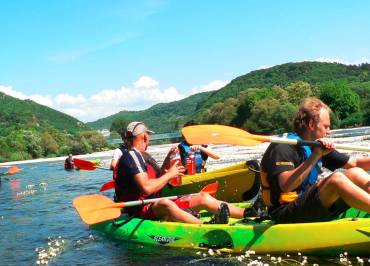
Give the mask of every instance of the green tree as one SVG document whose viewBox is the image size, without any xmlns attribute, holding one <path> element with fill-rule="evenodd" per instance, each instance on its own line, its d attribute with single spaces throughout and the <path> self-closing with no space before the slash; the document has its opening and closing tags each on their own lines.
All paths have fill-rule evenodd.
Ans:
<svg viewBox="0 0 370 266">
<path fill-rule="evenodd" d="M 349 87 L 348 83 L 344 82 L 328 82 L 321 85 L 321 90 L 320 99 L 328 105 L 338 116 L 341 121 L 347 118 L 351 115 L 360 111 L 360 100 L 358 95 Z"/>
<path fill-rule="evenodd" d="M 119 117 L 115 119 L 114 119 L 112 123 L 110 128 L 110 132 L 116 131 L 119 135 L 120 134 L 126 130 L 127 126 L 130 123 L 125 118 Z"/>
<path fill-rule="evenodd" d="M 91 147 L 93 151 L 102 150 L 107 145 L 106 141 L 103 135 L 96 131 L 83 131 L 85 132 L 81 132 L 80 135 L 85 138 Z"/>
<path fill-rule="evenodd" d="M 235 117 L 238 104 L 238 100 L 234 98 L 228 98 L 230 99 L 226 99 L 224 103 L 217 103 L 213 105 L 208 113 L 206 113 L 202 120 L 202 123 L 218 124 L 222 124 L 226 125 L 230 124 L 232 119 Z"/>
<path fill-rule="evenodd" d="M 245 128 L 253 132 L 259 132 L 268 133 L 273 132 L 277 133 L 292 130 L 292 116 L 296 109 L 296 107 L 290 103 L 282 103 L 278 100 L 273 98 L 267 98 L 257 102 L 252 110 L 252 113 L 250 117 L 243 126 Z"/>
<path fill-rule="evenodd" d="M 57 153 L 59 148 L 59 146 L 52 136 L 52 135 L 47 132 L 44 132 L 41 136 L 41 140 L 43 151 L 44 149 L 44 154 L 45 156 L 58 154 Z"/>
<path fill-rule="evenodd" d="M 285 89 L 288 94 L 288 101 L 294 105 L 299 105 L 304 98 L 311 97 L 313 96 L 313 92 L 312 87 L 309 83 L 301 81 L 293 83 L 290 83 Z"/>
<path fill-rule="evenodd" d="M 264 89 L 252 88 L 241 92 L 238 98 L 239 102 L 236 112 L 236 116 L 232 119 L 231 124 L 232 124 L 240 128 L 251 115 L 253 107 L 254 107 L 256 102 L 271 95 L 272 95 L 272 91 L 269 89 Z"/>
<path fill-rule="evenodd" d="M 43 153 L 43 149 L 41 143 L 41 139 L 40 135 L 35 132 L 26 130 L 22 133 L 24 133 L 24 137 L 26 145 L 26 151 L 30 154 L 32 158 L 37 158 L 42 157 Z"/>
</svg>

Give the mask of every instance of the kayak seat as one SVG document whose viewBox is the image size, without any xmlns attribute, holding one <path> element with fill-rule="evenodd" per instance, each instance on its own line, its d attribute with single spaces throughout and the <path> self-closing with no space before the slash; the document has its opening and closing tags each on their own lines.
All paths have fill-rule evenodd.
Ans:
<svg viewBox="0 0 370 266">
<path fill-rule="evenodd" d="M 242 199 L 245 201 L 247 201 L 251 200 L 257 196 L 259 192 L 261 187 L 260 174 L 260 165 L 258 161 L 256 160 L 250 160 L 246 162 L 248 169 L 255 174 L 254 182 L 251 188 L 243 193 L 242 195 Z"/>
</svg>

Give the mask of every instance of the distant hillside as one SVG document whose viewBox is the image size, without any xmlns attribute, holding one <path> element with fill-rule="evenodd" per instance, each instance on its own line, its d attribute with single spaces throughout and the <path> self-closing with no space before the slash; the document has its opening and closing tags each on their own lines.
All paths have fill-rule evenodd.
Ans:
<svg viewBox="0 0 370 266">
<path fill-rule="evenodd" d="M 57 129 L 70 132 L 76 132 L 89 129 L 84 123 L 70 116 L 43 105 L 38 104 L 30 100 L 22 100 L 12 97 L 0 92 L 0 107 L 1 105 L 0 114 L 1 117 L 9 117 L 8 121 L 2 121 L 2 126 L 3 130 L 5 127 L 3 123 L 7 123 L 10 127 L 13 123 L 13 122 L 22 117 L 27 117 L 35 123 L 45 123 Z"/>
<path fill-rule="evenodd" d="M 29 100 L 20 100 L 10 96 L 0 93 L 0 162 L 23 160 L 45 157 L 65 156 L 70 153 L 75 154 L 84 154 L 102 150 L 107 148 L 107 143 L 103 136 L 97 132 L 92 130 L 83 123 L 76 119 L 65 114 Z"/>
<path fill-rule="evenodd" d="M 315 84 L 329 81 L 344 80 L 350 82 L 363 82 L 370 81 L 370 64 L 364 64 L 360 66 L 351 65 L 351 66 L 335 63 L 307 62 L 301 62 L 297 63 L 290 63 L 279 65 L 265 69 L 253 71 L 245 75 L 238 77 L 230 82 L 229 84 L 217 91 L 214 91 L 203 105 L 198 106 L 197 110 L 207 108 L 217 102 L 221 102 L 226 99 L 232 97 L 237 97 L 241 91 L 251 88 L 270 88 L 276 85 L 284 87 L 291 83 L 299 81 L 304 81 L 311 84 Z"/>
<path fill-rule="evenodd" d="M 118 118 L 124 118 L 128 121 L 135 121 L 133 120 L 143 121 L 153 130 L 157 133 L 171 132 L 179 128 L 191 118 L 197 107 L 207 100 L 211 92 L 203 92 L 186 98 L 182 100 L 173 102 L 156 104 L 148 109 L 141 111 L 122 111 L 118 113 L 96 121 L 88 123 L 86 124 L 89 126 L 96 129 L 107 128 L 109 129 L 113 121 Z"/>
<path fill-rule="evenodd" d="M 370 81 L 370 64 L 363 64 L 359 66 L 351 66 L 335 63 L 307 62 L 301 62 L 297 63 L 289 63 L 280 65 L 265 69 L 253 71 L 245 75 L 236 78 L 224 87 L 216 91 L 203 93 L 191 96 L 180 101 L 160 104 L 154 106 L 146 110 L 134 112 L 128 111 L 123 111 L 114 115 L 87 124 L 94 128 L 109 128 L 113 120 L 121 117 L 129 121 L 134 120 L 140 120 L 145 122 L 158 132 L 167 132 L 176 130 L 181 127 L 184 122 L 191 119 L 202 120 L 204 113 L 217 103 L 223 104 L 227 98 L 238 98 L 241 92 L 253 88 L 271 88 L 275 86 L 285 87 L 294 82 L 303 81 L 313 85 L 324 83 L 330 81 L 344 81 L 351 84 L 356 84 L 357 87 L 362 84 Z"/>
</svg>

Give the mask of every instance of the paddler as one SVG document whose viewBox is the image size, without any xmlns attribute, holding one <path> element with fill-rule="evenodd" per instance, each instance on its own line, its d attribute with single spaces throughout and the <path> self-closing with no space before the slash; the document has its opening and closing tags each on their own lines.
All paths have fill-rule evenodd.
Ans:
<svg viewBox="0 0 370 266">
<path fill-rule="evenodd" d="M 150 140 L 150 132 L 144 123 L 140 122 L 132 122 L 127 127 L 126 137 L 127 141 L 128 151 L 124 152 L 118 164 L 115 186 L 117 201 L 122 202 L 144 199 L 148 198 L 157 197 L 161 190 L 170 180 L 183 175 L 185 170 L 183 166 L 177 162 L 170 167 L 162 170 L 161 175 L 154 178 L 149 178 L 147 164 L 142 154 L 147 150 Z M 194 211 L 205 209 L 215 214 L 211 222 L 214 223 L 228 223 L 229 216 L 237 218 L 243 218 L 245 208 L 239 208 L 218 200 L 206 193 L 202 192 L 196 195 L 186 196 L 176 201 L 165 199 L 143 206 L 129 208 L 123 209 L 130 215 L 146 219 L 178 221 L 188 223 L 201 224 L 202 221 L 182 208 L 189 208 Z M 165 166 L 169 165 L 169 156 L 167 156 L 164 163 Z M 170 151 L 176 152 L 175 148 Z"/>
<path fill-rule="evenodd" d="M 64 166 L 65 170 L 73 170 L 74 168 L 74 163 L 72 154 L 69 154 L 67 158 L 65 160 Z"/>
<path fill-rule="evenodd" d="M 330 220 L 342 212 L 351 207 L 370 213 L 370 177 L 367 172 L 370 168 L 370 157 L 364 158 L 353 158 L 335 150 L 335 144 L 327 137 L 330 133 L 330 108 L 317 98 L 307 98 L 303 102 L 294 116 L 293 124 L 295 132 L 288 134 L 288 138 L 301 139 L 311 141 L 317 140 L 322 143 L 322 147 L 294 146 L 286 144 L 270 144 L 263 156 L 261 163 L 262 171 L 261 170 L 262 195 L 272 219 L 280 223 L 310 222 Z M 318 180 L 322 166 L 334 172 L 322 179 Z M 334 171 L 342 167 L 344 171 Z"/>
<path fill-rule="evenodd" d="M 185 166 L 187 165 L 187 161 L 191 153 L 194 156 L 195 172 L 196 173 L 206 172 L 206 167 L 205 167 L 208 157 L 210 157 L 215 160 L 221 159 L 219 158 L 221 157 L 206 145 L 193 145 L 189 144 L 185 139 L 179 143 L 178 148 L 180 155 L 182 164 Z M 184 127 L 189 126 L 196 125 L 200 124 L 192 120 L 184 124 Z"/>
<path fill-rule="evenodd" d="M 110 168 L 113 172 L 113 177 L 114 181 L 116 179 L 116 175 L 118 163 L 122 156 L 124 152 L 128 151 L 127 145 L 126 130 L 121 131 L 121 138 L 123 142 L 120 145 L 120 146 L 113 151 L 113 155 L 111 161 Z M 144 152 L 142 152 L 142 154 L 145 160 L 148 164 L 148 167 L 150 167 L 149 172 L 148 170 L 149 175 L 153 175 L 155 176 L 159 174 L 160 172 L 160 168 L 155 160 L 148 153 Z M 155 133 L 152 131 L 150 131 L 150 133 Z"/>
</svg>

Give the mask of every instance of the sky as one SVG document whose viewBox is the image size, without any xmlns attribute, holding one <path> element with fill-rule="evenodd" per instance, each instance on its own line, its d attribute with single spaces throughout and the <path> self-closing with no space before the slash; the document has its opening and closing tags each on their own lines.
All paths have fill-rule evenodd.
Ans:
<svg viewBox="0 0 370 266">
<path fill-rule="evenodd" d="M 123 110 L 142 110 L 161 102 L 169 102 L 182 99 L 195 93 L 220 89 L 235 78 L 251 71 L 291 62 L 312 61 L 335 62 L 347 64 L 357 64 L 370 62 L 370 1 L 364 0 L 343 1 L 333 0 L 320 1 L 316 0 L 186 0 L 65 0 L 61 1 L 39 0 L 0 0 L 0 91 L 20 99 L 29 99 L 68 114 L 84 122 L 90 122 L 116 113 Z"/>
</svg>

